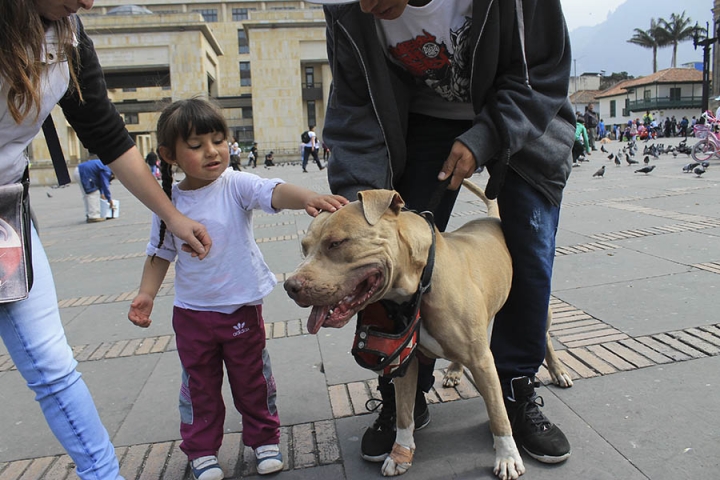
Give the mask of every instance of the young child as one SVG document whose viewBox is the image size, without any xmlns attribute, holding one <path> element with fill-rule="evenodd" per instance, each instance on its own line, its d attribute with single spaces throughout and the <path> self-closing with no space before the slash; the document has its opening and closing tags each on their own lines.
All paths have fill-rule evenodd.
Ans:
<svg viewBox="0 0 720 480">
<path fill-rule="evenodd" d="M 252 174 L 228 170 L 227 126 L 219 110 L 206 100 L 194 98 L 175 102 L 163 111 L 158 121 L 157 137 L 162 164 L 163 188 L 179 211 L 205 225 L 214 240 L 212 251 L 201 261 L 154 216 L 140 288 L 130 307 L 128 319 L 139 326 L 148 328 L 154 301 L 172 260 L 176 262 L 173 326 L 183 373 L 180 393 L 181 449 L 187 454 L 195 480 L 219 480 L 225 476 L 216 459 L 222 441 L 225 407 L 221 393 L 224 362 L 235 405 L 242 416 L 244 444 L 254 449 L 259 475 L 283 470 L 283 461 L 279 448 L 279 420 L 275 404 L 276 389 L 266 348 L 264 323 L 262 315 L 262 300 L 277 283 L 253 238 L 252 213 L 255 208 L 273 214 L 282 209 L 304 209 L 313 217 L 321 211 L 334 211 L 347 203 L 345 198 L 335 195 L 324 195 L 274 179 L 264 179 Z M 173 185 L 172 169 L 176 164 L 186 175 L 180 183 Z"/>
</svg>

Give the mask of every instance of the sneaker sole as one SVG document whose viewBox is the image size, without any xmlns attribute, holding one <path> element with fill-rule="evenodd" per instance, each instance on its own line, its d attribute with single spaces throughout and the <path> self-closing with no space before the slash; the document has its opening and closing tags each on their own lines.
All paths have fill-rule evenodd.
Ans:
<svg viewBox="0 0 720 480">
<path fill-rule="evenodd" d="M 388 457 L 389 453 L 385 453 L 377 456 L 372 456 L 364 454 L 361 451 L 361 457 L 365 460 L 369 462 L 377 463 L 382 462 Z"/>
<path fill-rule="evenodd" d="M 542 463 L 549 464 L 555 464 L 563 462 L 569 458 L 571 454 L 571 451 L 565 454 L 560 456 L 555 456 L 539 455 L 529 451 L 527 448 L 523 447 L 523 450 L 529 455 L 536 460 Z"/>
</svg>

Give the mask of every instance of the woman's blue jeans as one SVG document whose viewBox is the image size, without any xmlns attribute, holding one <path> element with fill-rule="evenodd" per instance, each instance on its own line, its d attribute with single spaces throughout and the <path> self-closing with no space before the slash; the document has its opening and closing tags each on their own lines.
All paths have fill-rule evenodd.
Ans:
<svg viewBox="0 0 720 480">
<path fill-rule="evenodd" d="M 508 300 L 495 318 L 491 342 L 491 348 L 504 391 L 509 392 L 509 384 L 513 378 L 525 376 L 532 378 L 537 372 L 545 357 L 547 317 L 551 287 L 552 272 L 555 253 L 555 239 L 558 226 L 560 207 L 552 205 L 547 198 L 512 170 L 508 169 L 505 182 L 498 196 L 498 202 L 505 239 L 512 258 L 513 270 L 512 286 Z"/>
<path fill-rule="evenodd" d="M 67 342 L 59 313 L 55 288 L 48 260 L 34 227 L 32 233 L 34 283 L 29 296 L 26 300 L 0 305 L 0 334 L 15 365 L 35 395 L 50 428 L 61 444 L 76 464 L 78 476 L 82 479 L 107 480 L 120 478 L 118 461 L 108 434 L 101 421 L 89 390 L 76 369 L 77 363 Z"/>
</svg>

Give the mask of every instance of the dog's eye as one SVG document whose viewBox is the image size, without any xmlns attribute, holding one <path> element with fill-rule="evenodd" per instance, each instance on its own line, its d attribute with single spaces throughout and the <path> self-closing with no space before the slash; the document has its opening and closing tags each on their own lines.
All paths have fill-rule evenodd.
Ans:
<svg viewBox="0 0 720 480">
<path fill-rule="evenodd" d="M 343 240 L 335 241 L 330 242 L 328 246 L 329 249 L 334 249 L 338 247 L 347 240 L 344 239 Z"/>
</svg>

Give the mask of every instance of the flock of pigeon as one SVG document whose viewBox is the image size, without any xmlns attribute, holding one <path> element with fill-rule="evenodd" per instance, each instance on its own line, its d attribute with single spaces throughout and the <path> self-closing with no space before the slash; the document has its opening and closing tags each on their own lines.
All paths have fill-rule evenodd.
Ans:
<svg viewBox="0 0 720 480">
<path fill-rule="evenodd" d="M 682 153 L 688 153 L 689 149 L 670 146 L 665 147 L 664 144 L 653 144 L 645 146 L 642 153 L 643 157 L 642 162 L 645 165 L 633 171 L 636 173 L 642 173 L 646 175 L 652 172 L 657 166 L 651 163 L 651 158 L 658 159 L 661 154 L 671 154 L 676 158 L 679 150 Z M 607 159 L 614 162 L 616 166 L 621 166 L 623 158 L 628 166 L 639 165 L 640 161 L 634 158 L 638 151 L 638 146 L 634 140 L 629 142 L 620 150 L 615 155 L 605 148 L 605 144 L 601 144 L 600 151 L 607 154 Z M 706 171 L 709 166 L 708 160 L 701 162 L 691 162 L 682 167 L 683 173 L 693 173 L 698 177 L 702 176 Z M 593 177 L 603 178 L 606 170 L 605 164 L 594 173 Z M 583 156 L 578 159 L 579 162 L 585 162 L 590 161 Z"/>
</svg>

